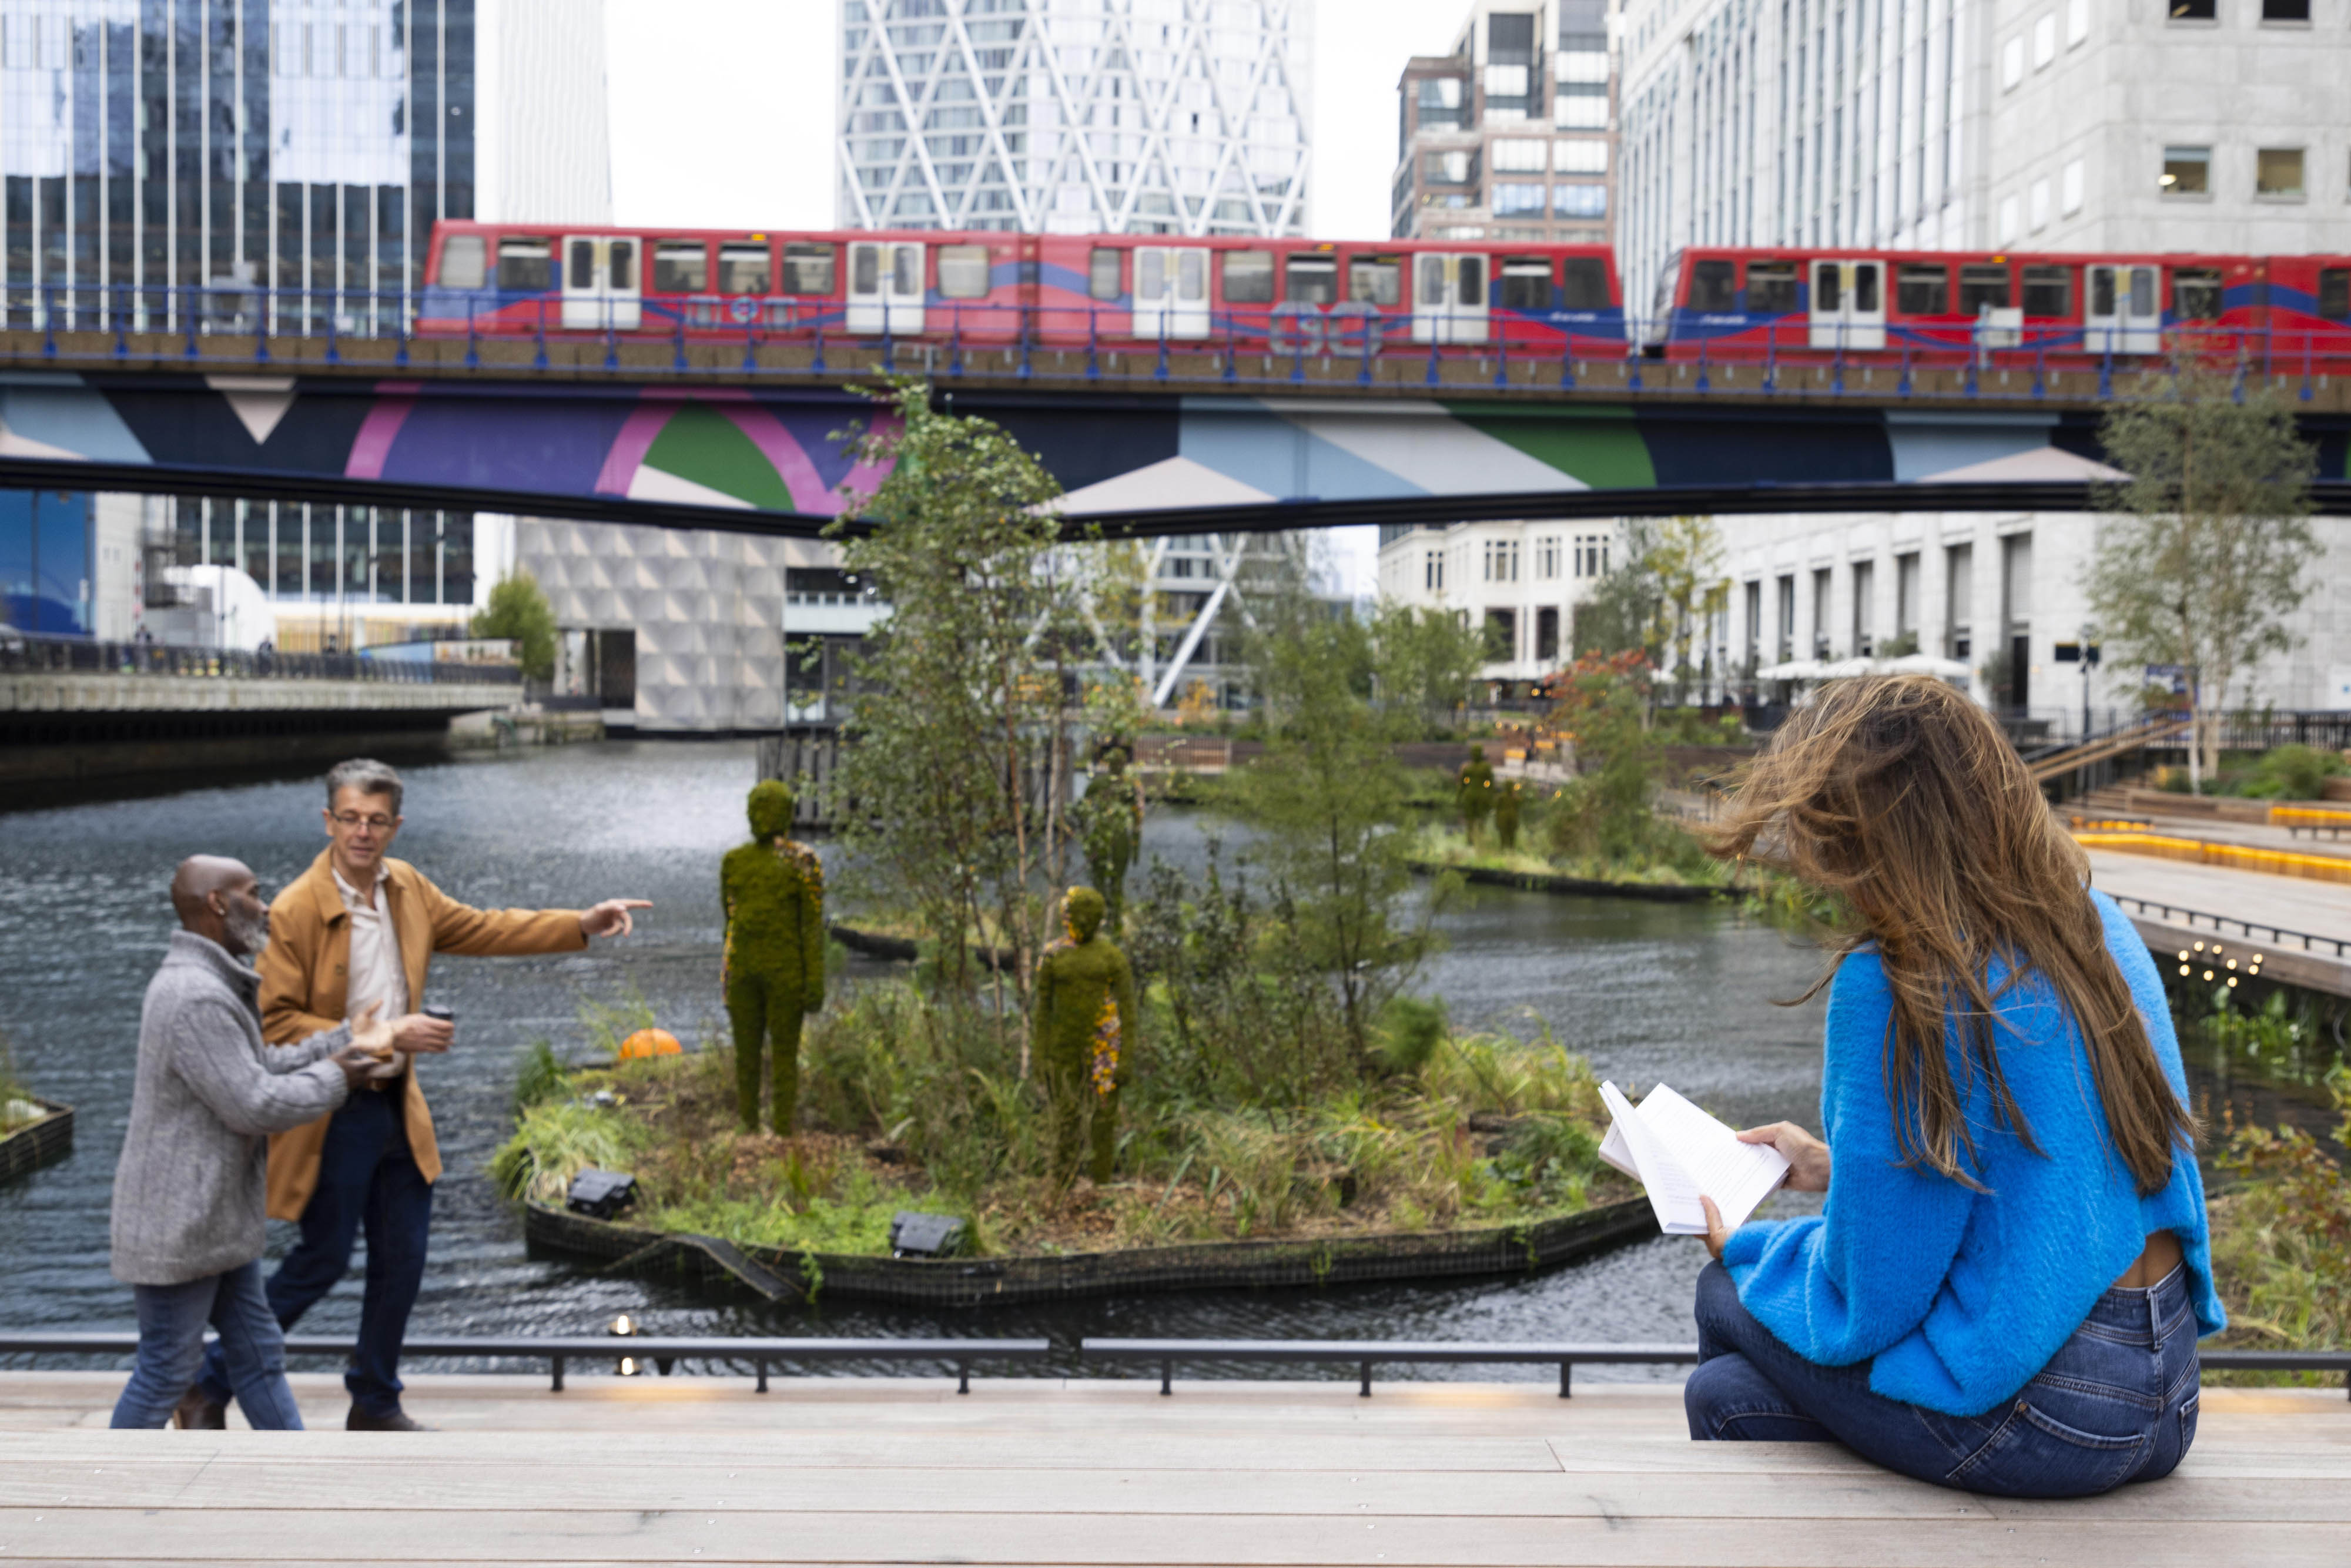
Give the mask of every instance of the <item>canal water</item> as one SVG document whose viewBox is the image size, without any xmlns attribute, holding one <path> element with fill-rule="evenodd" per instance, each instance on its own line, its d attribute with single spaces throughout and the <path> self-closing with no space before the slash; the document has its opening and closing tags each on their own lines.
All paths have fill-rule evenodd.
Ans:
<svg viewBox="0 0 2351 1568">
<path fill-rule="evenodd" d="M 1081 1335 L 1687 1341 L 1690 1287 L 1704 1256 L 1696 1239 L 1661 1237 L 1530 1280 L 1169 1296 L 959 1313 L 840 1302 L 793 1310 L 722 1299 L 526 1255 L 517 1218 L 482 1174 L 503 1135 L 517 1053 L 534 1038 L 581 1048 L 580 1003 L 641 991 L 665 1027 L 689 1039 L 716 1032 L 718 947 L 717 859 L 745 834 L 741 804 L 755 770 L 749 744 L 614 742 L 413 768 L 399 852 L 455 896 L 481 906 L 577 905 L 616 894 L 653 899 L 633 937 L 579 955 L 528 959 L 436 958 L 430 991 L 460 1018 L 458 1047 L 424 1067 L 447 1171 L 437 1190 L 432 1257 L 413 1332 L 458 1334 L 595 1332 L 622 1312 L 660 1333 L 1047 1334 L 1068 1345 Z M 176 860 L 198 850 L 244 858 L 273 889 L 301 872 L 322 844 L 318 783 L 303 779 L 0 815 L 0 1023 L 23 1073 L 38 1091 L 78 1108 L 72 1159 L 0 1191 L 0 1328 L 131 1329 L 131 1295 L 108 1273 L 108 1197 L 129 1111 L 141 998 L 172 923 L 164 888 Z M 1449 946 L 1426 978 L 1460 1025 L 1554 1036 L 1622 1083 L 1668 1082 L 1734 1122 L 1817 1118 L 1819 1008 L 1772 1005 L 1804 989 L 1819 959 L 1732 910 L 1483 890 L 1441 920 Z M 1171 809 L 1151 818 L 1144 852 L 1196 865 L 1214 822 Z M 355 1271 L 303 1323 L 307 1333 L 355 1328 L 360 1284 Z M 1426 1376 L 1514 1376 L 1503 1368 L 1428 1369 Z M 292 1228 L 273 1226 L 273 1256 Z"/>
</svg>

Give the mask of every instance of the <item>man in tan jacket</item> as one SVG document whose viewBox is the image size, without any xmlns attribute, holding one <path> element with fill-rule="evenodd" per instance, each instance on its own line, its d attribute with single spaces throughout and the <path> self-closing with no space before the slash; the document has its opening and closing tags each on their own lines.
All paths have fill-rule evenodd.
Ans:
<svg viewBox="0 0 2351 1568">
<path fill-rule="evenodd" d="M 432 954 L 529 955 L 580 950 L 595 936 L 626 936 L 643 900 L 611 899 L 584 911 L 478 911 L 448 897 L 413 866 L 387 854 L 401 828 L 402 781 L 389 766 L 367 758 L 340 762 L 327 775 L 329 848 L 271 904 L 268 944 L 258 959 L 264 1039 L 285 1045 L 338 1027 L 371 1002 L 392 1024 L 395 1042 L 429 1051 L 447 1047 L 454 1026 L 418 1011 Z M 266 1298 L 282 1328 L 289 1329 L 343 1277 L 362 1225 L 368 1240 L 360 1331 L 345 1381 L 353 1399 L 346 1427 L 362 1430 L 419 1430 L 401 1408 L 397 1361 L 425 1262 L 433 1186 L 442 1171 L 430 1113 L 407 1054 L 332 1114 L 272 1138 L 267 1165 L 267 1214 L 301 1224 L 300 1239 L 266 1283 Z M 183 1425 L 223 1426 L 228 1383 L 216 1349 L 182 1410 Z"/>
</svg>

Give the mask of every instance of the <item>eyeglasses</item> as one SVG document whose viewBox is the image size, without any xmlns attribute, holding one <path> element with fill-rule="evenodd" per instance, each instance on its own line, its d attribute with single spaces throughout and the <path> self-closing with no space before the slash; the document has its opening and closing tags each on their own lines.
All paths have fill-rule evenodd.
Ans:
<svg viewBox="0 0 2351 1568">
<path fill-rule="evenodd" d="M 355 830 L 363 826 L 377 831 L 390 831 L 395 824 L 395 819 L 381 814 L 365 815 L 354 812 L 331 813 L 334 821 L 346 829 Z"/>
</svg>

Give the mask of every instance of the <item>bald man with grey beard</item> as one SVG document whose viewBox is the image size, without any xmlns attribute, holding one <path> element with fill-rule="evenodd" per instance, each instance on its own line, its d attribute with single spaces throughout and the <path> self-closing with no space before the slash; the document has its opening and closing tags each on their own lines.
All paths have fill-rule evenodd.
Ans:
<svg viewBox="0 0 2351 1568">
<path fill-rule="evenodd" d="M 218 1329 L 236 1399 L 256 1429 L 300 1429 L 303 1424 L 285 1376 L 282 1333 L 264 1297 L 261 1273 L 266 1137 L 329 1113 L 395 1049 L 392 1028 L 367 1009 L 350 1022 L 292 1046 L 264 1050 L 257 1002 L 259 977 L 249 962 L 268 941 L 269 916 L 251 870 L 233 859 L 197 855 L 180 863 L 170 892 L 181 925 L 145 995 L 131 1112 L 115 1182 L 111 1217 L 112 1271 L 134 1289 L 141 1337 L 132 1375 L 111 1416 L 115 1427 L 160 1427 L 167 1423 L 198 1373 L 207 1323 Z"/>
</svg>

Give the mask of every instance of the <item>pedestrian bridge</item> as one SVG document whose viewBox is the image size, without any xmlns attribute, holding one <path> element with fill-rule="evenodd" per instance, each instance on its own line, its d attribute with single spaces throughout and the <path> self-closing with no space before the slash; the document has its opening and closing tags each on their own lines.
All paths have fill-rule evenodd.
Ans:
<svg viewBox="0 0 2351 1568">
<path fill-rule="evenodd" d="M 846 434 L 871 408 L 846 387 L 924 375 L 947 407 L 998 420 L 1041 457 L 1067 490 L 1065 516 L 1113 536 L 1231 532 L 1353 523 L 1811 510 L 2082 508 L 2100 478 L 2096 421 L 2113 398 L 2162 395 L 2163 371 L 1823 361 L 1752 365 L 1513 356 L 1507 344 L 1311 357 L 1165 344 L 1078 350 L 858 340 L 817 343 L 632 342 L 588 337 L 490 340 L 153 333 L 52 329 L 0 331 L 0 485 L 485 510 L 799 536 L 818 533 L 882 476 L 856 466 Z M 2268 376 L 2294 400 L 2321 452 L 2322 510 L 2351 509 L 2342 493 L 2351 401 L 2341 378 Z"/>
</svg>

